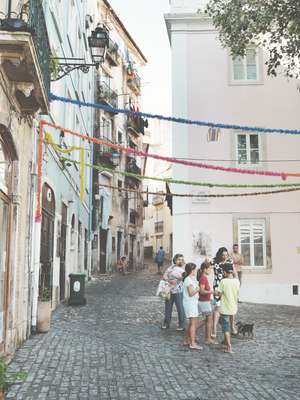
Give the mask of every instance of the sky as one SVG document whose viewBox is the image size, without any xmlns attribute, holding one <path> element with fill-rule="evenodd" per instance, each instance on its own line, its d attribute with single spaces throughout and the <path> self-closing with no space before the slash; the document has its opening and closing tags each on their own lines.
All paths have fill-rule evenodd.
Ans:
<svg viewBox="0 0 300 400">
<path fill-rule="evenodd" d="M 111 5 L 149 62 L 142 70 L 140 74 L 142 78 L 142 98 L 141 111 L 166 115 L 171 115 L 171 102 L 172 98 L 171 87 L 171 50 L 164 18 L 164 14 L 169 12 L 169 0 L 110 0 Z M 151 134 L 151 143 L 154 145 L 150 147 L 149 152 L 170 155 L 171 151 L 171 124 L 167 122 L 161 122 L 150 120 L 149 130 Z M 168 163 L 155 161 L 148 157 L 146 174 L 159 176 L 164 175 L 170 175 L 170 166 Z M 160 187 L 160 184 L 147 181 L 147 184 L 151 190 Z"/>
<path fill-rule="evenodd" d="M 169 0 L 110 0 L 111 5 L 122 21 L 133 38 L 148 60 L 148 64 L 143 70 L 141 74 L 143 80 L 142 95 L 142 105 L 143 111 L 153 113 L 170 114 L 171 110 L 171 59 L 170 46 L 164 19 L 164 13 L 169 12 Z"/>
</svg>

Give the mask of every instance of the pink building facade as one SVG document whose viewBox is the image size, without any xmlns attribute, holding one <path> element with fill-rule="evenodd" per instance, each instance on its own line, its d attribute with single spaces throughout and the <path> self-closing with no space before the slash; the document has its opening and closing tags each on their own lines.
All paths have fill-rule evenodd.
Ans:
<svg viewBox="0 0 300 400">
<path fill-rule="evenodd" d="M 172 49 L 173 115 L 195 119 L 241 125 L 281 128 L 300 128 L 300 95 L 295 81 L 289 81 L 283 77 L 272 78 L 267 76 L 264 61 L 266 56 L 261 49 L 250 48 L 243 59 L 232 60 L 228 50 L 223 48 L 218 39 L 218 33 L 207 16 L 201 12 L 207 1 L 187 0 L 170 0 L 171 10 L 165 17 Z M 255 197 L 183 199 L 173 198 L 173 252 L 184 252 L 187 261 L 200 261 L 206 257 L 212 257 L 220 246 L 224 246 L 231 250 L 233 244 L 238 243 L 245 259 L 241 297 L 242 301 L 300 306 L 300 191 Z M 172 137 L 173 153 L 174 157 L 204 160 L 211 164 L 232 167 L 291 172 L 300 171 L 300 136 L 228 130 L 208 133 L 208 128 L 202 127 L 174 124 Z M 300 183 L 300 178 L 289 178 L 285 181 L 278 178 L 218 172 L 195 168 L 173 165 L 173 178 L 215 183 L 242 184 L 273 184 L 295 182 Z M 260 191 L 269 190 L 201 188 L 173 185 L 172 192 L 202 194 Z"/>
</svg>

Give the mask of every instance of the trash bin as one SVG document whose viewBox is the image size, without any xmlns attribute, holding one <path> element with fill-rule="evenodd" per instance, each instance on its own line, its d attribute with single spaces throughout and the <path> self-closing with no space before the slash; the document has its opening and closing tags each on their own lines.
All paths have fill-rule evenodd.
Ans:
<svg viewBox="0 0 300 400">
<path fill-rule="evenodd" d="M 84 305 L 86 304 L 85 293 L 85 274 L 75 273 L 71 273 L 70 275 L 69 273 L 70 283 L 70 296 L 68 304 L 71 305 Z"/>
</svg>

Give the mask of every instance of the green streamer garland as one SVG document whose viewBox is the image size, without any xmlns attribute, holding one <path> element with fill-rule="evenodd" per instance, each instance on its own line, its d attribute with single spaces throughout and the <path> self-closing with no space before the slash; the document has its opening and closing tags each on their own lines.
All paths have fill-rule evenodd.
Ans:
<svg viewBox="0 0 300 400">
<path fill-rule="evenodd" d="M 260 188 L 293 187 L 300 187 L 300 183 L 268 184 L 223 184 L 203 182 L 192 181 L 171 179 L 165 178 L 161 178 L 150 176 L 145 176 L 129 172 L 121 171 L 117 171 L 114 169 L 110 168 L 100 165 L 94 165 L 86 163 L 85 166 L 95 169 L 101 171 L 99 172 L 105 171 L 109 172 L 114 175 L 116 174 L 127 177 L 131 177 L 135 179 L 142 180 L 150 180 L 164 182 L 170 184 L 178 184 L 194 186 L 207 187 L 211 188 L 215 187 L 224 188 Z M 72 163 L 79 164 L 78 161 L 63 157 L 61 157 L 60 160 Z"/>
</svg>

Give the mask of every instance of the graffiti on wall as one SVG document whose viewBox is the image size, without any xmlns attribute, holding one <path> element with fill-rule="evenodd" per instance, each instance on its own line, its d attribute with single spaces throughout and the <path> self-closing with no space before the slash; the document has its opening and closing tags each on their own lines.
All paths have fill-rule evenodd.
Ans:
<svg viewBox="0 0 300 400">
<path fill-rule="evenodd" d="M 194 253 L 200 256 L 207 257 L 212 257 L 212 241 L 211 237 L 207 234 L 203 232 L 193 233 L 193 247 Z"/>
</svg>

